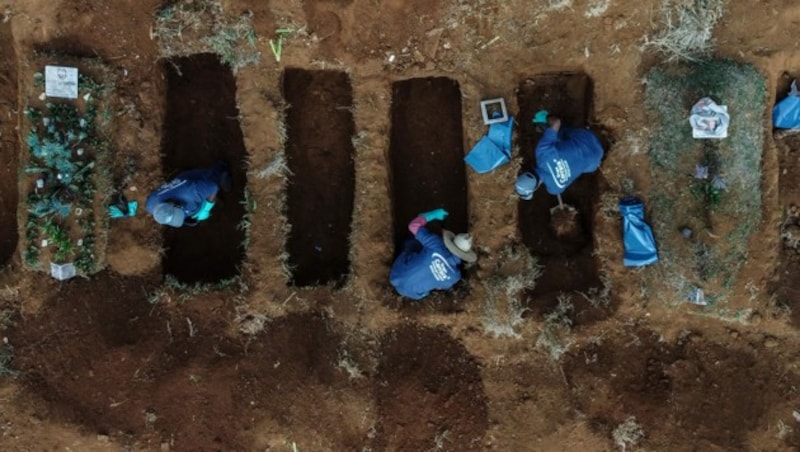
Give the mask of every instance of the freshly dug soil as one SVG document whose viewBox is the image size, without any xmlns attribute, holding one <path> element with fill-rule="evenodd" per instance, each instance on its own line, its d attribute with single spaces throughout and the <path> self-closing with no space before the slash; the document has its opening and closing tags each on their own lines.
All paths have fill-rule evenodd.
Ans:
<svg viewBox="0 0 800 452">
<path fill-rule="evenodd" d="M 578 210 L 570 206 L 565 206 L 564 208 L 556 207 L 553 211 L 551 217 L 551 225 L 557 237 L 561 240 L 578 240 L 583 235 L 583 231 L 581 227 L 581 219 Z"/>
</svg>

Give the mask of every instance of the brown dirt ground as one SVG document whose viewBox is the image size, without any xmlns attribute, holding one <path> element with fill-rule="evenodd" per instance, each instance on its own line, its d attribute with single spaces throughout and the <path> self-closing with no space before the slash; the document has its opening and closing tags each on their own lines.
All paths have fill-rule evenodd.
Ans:
<svg viewBox="0 0 800 452">
<path fill-rule="evenodd" d="M 620 217 L 605 205 L 623 193 L 622 180 L 631 179 L 647 203 L 649 180 L 642 77 L 659 59 L 640 50 L 641 40 L 658 26 L 659 1 L 586 0 L 485 2 L 405 0 L 260 1 L 222 0 L 223 11 L 233 18 L 251 10 L 262 60 L 233 74 L 220 72 L 214 82 L 233 81 L 235 89 L 203 101 L 228 103 L 225 114 L 233 136 L 239 128 L 246 157 L 246 187 L 256 204 L 237 286 L 198 294 L 162 287 L 164 233 L 145 215 L 111 223 L 107 261 L 110 268 L 91 279 L 62 283 L 19 269 L 19 252 L 0 276 L 0 335 L 13 346 L 17 378 L 0 380 L 0 450 L 293 450 L 484 450 L 616 450 L 612 430 L 633 415 L 646 434 L 638 446 L 648 450 L 800 450 L 800 426 L 791 414 L 800 408 L 800 340 L 785 304 L 797 311 L 796 296 L 778 290 L 797 271 L 782 249 L 780 229 L 787 206 L 797 203 L 787 151 L 770 134 L 769 106 L 765 105 L 763 176 L 764 219 L 728 305 L 731 311 L 749 310 L 749 318 L 709 318 L 692 305 L 667 306 L 642 289 L 643 274 L 621 266 Z M 557 363 L 535 346 L 551 299 L 534 293 L 524 303 L 534 313 L 514 325 L 518 338 L 495 338 L 486 334 L 486 282 L 505 257 L 500 250 L 533 241 L 518 230 L 526 217 L 511 189 L 531 144 L 524 115 L 533 115 L 520 93 L 529 79 L 552 73 L 586 74 L 592 88 L 585 120 L 614 137 L 596 182 L 583 177 L 570 204 L 580 205 L 587 235 L 581 263 L 543 255 L 563 276 L 543 276 L 535 291 L 584 290 L 599 273 L 612 281 L 612 303 L 601 312 L 577 304 L 569 351 Z M 434 173 L 466 180 L 466 188 L 447 202 L 465 204 L 458 223 L 472 231 L 481 257 L 456 300 L 436 297 L 414 305 L 399 300 L 386 281 L 396 238 L 396 215 L 392 157 L 396 82 L 445 76 L 459 85 L 459 109 L 449 100 L 443 105 L 464 154 L 487 130 L 480 120 L 479 99 L 503 96 L 519 122 L 514 162 L 484 176 L 460 166 Z M 13 163 L 16 150 L 4 139 L 10 128 L 4 116 L 25 106 L 6 87 L 3 74 L 38 49 L 101 57 L 118 78 L 115 90 L 114 173 L 126 195 L 141 202 L 173 168 L 162 156 L 172 109 L 181 107 L 170 92 L 169 71 L 150 32 L 161 0 L 5 0 L 0 7 L 9 19 L 0 26 L 0 38 L 11 35 L 0 47 L 0 124 L 4 161 Z M 281 82 L 285 68 L 347 72 L 352 89 L 354 187 L 347 278 L 341 286 L 294 287 L 287 263 L 287 177 L 267 171 L 289 146 L 282 131 L 287 114 Z M 718 56 L 753 63 L 765 78 L 773 100 L 785 89 L 782 73 L 800 74 L 800 7 L 792 0 L 766 0 L 754 8 L 752 2 L 731 2 L 715 32 Z M 281 26 L 305 27 L 287 38 L 280 64 L 273 60 L 268 41 Z M 29 84 L 30 68 L 19 67 L 18 84 Z M 185 123 L 200 139 L 208 129 Z M 14 188 L 0 184 L 4 203 Z"/>
</svg>

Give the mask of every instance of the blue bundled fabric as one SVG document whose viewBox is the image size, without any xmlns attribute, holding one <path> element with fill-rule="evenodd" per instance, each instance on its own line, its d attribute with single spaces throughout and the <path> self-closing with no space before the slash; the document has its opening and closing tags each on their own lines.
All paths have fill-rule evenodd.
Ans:
<svg viewBox="0 0 800 452">
<path fill-rule="evenodd" d="M 511 155 L 511 145 L 514 121 L 512 116 L 508 121 L 493 124 L 489 127 L 489 131 L 473 148 L 464 160 L 477 172 L 482 174 L 491 171 L 500 166 L 510 161 Z"/>
<path fill-rule="evenodd" d="M 649 265 L 658 261 L 658 257 L 655 240 L 650 226 L 644 220 L 644 207 L 642 202 L 638 198 L 630 197 L 620 201 L 619 208 L 622 215 L 623 223 L 624 265 L 630 267 L 637 267 Z"/>
<path fill-rule="evenodd" d="M 788 96 L 776 104 L 773 110 L 773 123 L 774 127 L 786 129 L 795 129 L 800 128 L 800 93 L 797 88 L 796 80 L 791 83 L 791 90 Z"/>
</svg>

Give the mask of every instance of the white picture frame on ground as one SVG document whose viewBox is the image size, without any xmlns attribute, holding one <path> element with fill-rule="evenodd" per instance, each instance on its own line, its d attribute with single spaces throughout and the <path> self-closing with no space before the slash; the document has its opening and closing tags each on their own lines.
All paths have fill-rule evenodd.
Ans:
<svg viewBox="0 0 800 452">
<path fill-rule="evenodd" d="M 51 262 L 50 266 L 51 268 L 51 276 L 56 279 L 60 281 L 64 281 L 73 278 L 76 274 L 76 269 L 73 263 L 56 264 Z"/>
<path fill-rule="evenodd" d="M 47 65 L 45 68 L 45 96 L 50 97 L 73 99 L 77 99 L 78 95 L 78 69 L 73 67 L 53 66 Z"/>
<path fill-rule="evenodd" d="M 483 121 L 485 125 L 489 125 L 497 123 L 502 123 L 508 121 L 509 118 L 504 98 L 494 98 L 480 101 L 480 105 Z M 492 113 L 497 112 L 498 111 L 502 114 L 498 117 L 493 117 Z"/>
</svg>

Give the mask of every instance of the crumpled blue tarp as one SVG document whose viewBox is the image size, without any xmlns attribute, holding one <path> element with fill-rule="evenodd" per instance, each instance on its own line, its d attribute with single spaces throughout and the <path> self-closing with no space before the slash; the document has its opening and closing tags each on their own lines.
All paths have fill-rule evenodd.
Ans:
<svg viewBox="0 0 800 452">
<path fill-rule="evenodd" d="M 658 255 L 655 240 L 651 228 L 644 220 L 644 207 L 642 202 L 637 198 L 631 197 L 620 200 L 619 207 L 623 221 L 624 265 L 630 267 L 637 267 L 649 265 L 658 261 Z"/>
<path fill-rule="evenodd" d="M 500 166 L 510 161 L 511 155 L 511 145 L 513 130 L 514 118 L 510 117 L 508 121 L 492 124 L 489 127 L 488 134 L 483 137 L 473 148 L 464 160 L 477 172 L 482 174 L 491 171 Z"/>
<path fill-rule="evenodd" d="M 777 103 L 773 109 L 773 123 L 774 127 L 786 129 L 795 129 L 800 128 L 800 93 L 794 80 L 791 85 L 791 90 L 788 96 Z"/>
</svg>

